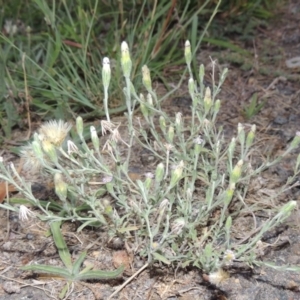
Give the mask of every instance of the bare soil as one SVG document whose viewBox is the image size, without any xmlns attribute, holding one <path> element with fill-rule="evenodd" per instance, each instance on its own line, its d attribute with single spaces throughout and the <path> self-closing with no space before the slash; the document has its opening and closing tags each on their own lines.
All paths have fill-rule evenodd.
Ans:
<svg viewBox="0 0 300 300">
<path fill-rule="evenodd" d="M 255 145 L 257 152 L 263 157 L 280 155 L 284 150 L 300 128 L 300 65 L 292 68 L 286 64 L 286 60 L 300 56 L 300 3 L 296 0 L 289 0 L 277 17 L 266 28 L 258 28 L 255 38 L 251 43 L 243 43 L 237 40 L 232 41 L 252 53 L 253 57 L 232 57 L 229 51 L 225 51 L 209 46 L 198 55 L 198 60 L 205 65 L 208 71 L 211 67 L 210 57 L 217 59 L 220 69 L 229 67 L 229 74 L 221 93 L 222 107 L 218 123 L 224 127 L 226 137 L 234 136 L 238 123 L 257 125 L 257 141 Z M 287 271 L 278 271 L 268 268 L 242 268 L 236 264 L 230 270 L 230 278 L 215 286 L 205 280 L 205 276 L 197 269 L 171 269 L 161 265 L 156 265 L 143 271 L 118 294 L 113 299 L 171 300 L 218 299 L 244 300 L 264 299 L 293 300 L 300 299 L 300 274 Z M 58 278 L 43 277 L 27 272 L 21 271 L 18 267 L 31 262 L 55 265 L 61 264 L 58 254 L 51 237 L 47 236 L 48 225 L 35 220 L 25 224 L 20 222 L 17 215 L 0 210 L 0 299 L 7 300 L 18 299 L 56 299 L 65 282 Z M 68 299 L 108 299 L 114 290 L 145 263 L 138 257 L 133 257 L 123 244 L 116 240 L 108 242 L 107 236 L 102 232 L 86 230 L 76 234 L 77 223 L 63 224 L 62 232 L 75 259 L 83 250 L 88 249 L 88 257 L 87 261 L 95 265 L 97 269 L 111 270 L 117 267 L 121 262 L 127 264 L 123 277 L 112 281 L 76 282 L 70 288 Z M 299 227 L 300 213 L 296 210 L 288 221 L 264 238 L 263 259 L 274 262 L 278 265 L 300 265 L 300 242 Z M 264 179 L 268 181 L 268 187 L 270 191 L 281 185 L 290 176 L 299 151 L 295 151 L 279 165 L 263 174 Z M 189 102 L 186 91 L 182 91 L 174 98 L 168 99 L 163 106 L 171 111 L 182 111 L 188 116 Z M 258 94 L 258 102 L 266 101 L 260 112 L 248 121 L 243 114 L 243 109 L 248 106 L 254 93 Z M 299 189 L 293 188 L 283 201 L 299 199 Z M 41 183 L 36 188 L 45 198 L 50 191 Z M 133 168 L 133 176 L 143 172 Z M 137 159 L 143 161 L 142 152 Z"/>
</svg>

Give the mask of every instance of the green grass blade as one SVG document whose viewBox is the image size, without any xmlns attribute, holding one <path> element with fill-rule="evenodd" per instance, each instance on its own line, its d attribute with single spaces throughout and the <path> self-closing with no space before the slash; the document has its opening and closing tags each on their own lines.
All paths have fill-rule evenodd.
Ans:
<svg viewBox="0 0 300 300">
<path fill-rule="evenodd" d="M 203 37 L 203 41 L 220 47 L 232 50 L 241 54 L 250 56 L 251 54 L 250 52 L 246 50 L 241 48 L 238 46 L 231 43 L 227 41 L 210 38 Z"/>
</svg>

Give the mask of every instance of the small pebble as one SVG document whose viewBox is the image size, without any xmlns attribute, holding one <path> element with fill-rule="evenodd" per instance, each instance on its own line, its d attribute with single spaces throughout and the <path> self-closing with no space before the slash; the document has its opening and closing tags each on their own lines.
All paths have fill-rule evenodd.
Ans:
<svg viewBox="0 0 300 300">
<path fill-rule="evenodd" d="M 34 235 L 31 233 L 27 233 L 25 237 L 27 240 L 33 240 L 34 239 Z"/>
<path fill-rule="evenodd" d="M 285 117 L 281 116 L 277 116 L 274 120 L 273 122 L 278 125 L 282 125 L 287 123 L 288 121 L 289 120 Z"/>
</svg>

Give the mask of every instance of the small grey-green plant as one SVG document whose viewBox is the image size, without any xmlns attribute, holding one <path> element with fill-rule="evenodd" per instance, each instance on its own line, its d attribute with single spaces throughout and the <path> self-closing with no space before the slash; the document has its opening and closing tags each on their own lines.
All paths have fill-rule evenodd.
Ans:
<svg viewBox="0 0 300 300">
<path fill-rule="evenodd" d="M 258 103 L 257 97 L 259 96 L 255 92 L 251 98 L 250 104 L 247 106 L 245 105 L 242 111 L 242 115 L 248 120 L 252 118 L 254 116 L 258 114 L 264 106 L 266 102 L 267 101 L 263 101 L 260 103 Z"/>
<path fill-rule="evenodd" d="M 85 259 L 87 252 L 85 251 L 81 253 L 74 263 L 72 263 L 71 256 L 66 243 L 61 232 L 60 228 L 61 222 L 54 221 L 50 223 L 51 232 L 53 237 L 54 242 L 58 250 L 59 255 L 61 259 L 64 264 L 64 267 L 60 267 L 45 265 L 31 265 L 25 266 L 21 268 L 23 270 L 52 275 L 56 277 L 62 277 L 70 282 L 83 280 L 112 279 L 117 277 L 123 272 L 124 268 L 123 266 L 113 271 L 91 270 L 92 266 L 88 266 L 80 271 L 81 266 Z M 67 291 L 64 288 L 63 291 Z"/>
<path fill-rule="evenodd" d="M 105 112 L 107 119 L 101 121 L 102 139 L 94 126 L 90 127 L 90 142 L 85 138 L 83 120 L 79 115 L 76 119 L 76 127 L 79 143 L 75 144 L 68 136 L 70 125 L 61 121 L 45 123 L 35 135 L 32 142 L 21 151 L 25 169 L 34 169 L 53 179 L 59 201 L 41 201 L 33 195 L 30 185 L 15 169 L 14 165 L 0 162 L 0 178 L 15 186 L 24 195 L 23 199 L 10 199 L 9 203 L 1 204 L 1 207 L 12 210 L 19 210 L 15 203 L 30 204 L 40 209 L 38 216 L 41 220 L 53 222 L 58 221 L 77 221 L 81 223 L 78 231 L 88 226 L 100 227 L 108 232 L 111 237 L 118 236 L 133 244 L 138 254 L 147 259 L 147 265 L 156 262 L 167 264 L 177 264 L 183 267 L 193 265 L 210 274 L 212 278 L 220 278 L 214 272 L 222 271 L 222 267 L 236 260 L 249 264 L 261 264 L 259 246 L 265 233 L 281 223 L 287 218 L 296 205 L 296 201 L 291 201 L 276 209 L 270 209 L 268 216 L 258 226 L 255 213 L 265 210 L 266 202 L 275 203 L 276 199 L 290 189 L 299 171 L 299 163 L 297 163 L 292 177 L 273 194 L 253 204 L 247 197 L 251 186 L 263 171 L 277 163 L 300 144 L 300 135 L 297 134 L 282 156 L 262 163 L 256 167 L 252 165 L 252 148 L 257 126 L 253 125 L 248 131 L 244 125 L 239 124 L 237 135 L 228 141 L 223 137 L 222 128 L 216 128 L 216 121 L 221 102 L 217 97 L 227 74 L 227 68 L 220 75 L 220 81 L 216 83 L 213 69 L 210 87 L 204 85 L 205 67 L 201 65 L 196 78 L 191 67 L 191 49 L 188 41 L 185 45 L 185 55 L 189 77 L 188 89 L 191 100 L 191 114 L 184 118 L 180 111 L 174 116 L 169 115 L 161 109 L 162 98 L 158 96 L 153 88 L 149 69 L 144 65 L 142 73 L 142 80 L 147 92 L 146 96 L 136 91 L 130 78 L 132 64 L 127 44 L 123 41 L 121 49 L 121 64 L 125 80 L 123 92 L 127 109 L 125 126 L 127 130 L 120 131 L 121 124 L 111 122 L 107 108 Z M 130 175 L 131 166 L 136 158 L 135 152 L 138 146 L 154 158 L 154 164 L 148 166 L 141 178 L 133 179 Z M 239 240 L 234 237 L 232 230 L 245 214 L 252 215 L 254 229 Z M 103 69 L 103 83 L 108 92 L 105 97 L 105 101 L 109 101 L 109 80 L 110 76 L 109 59 L 105 57 Z M 140 107 L 141 115 L 135 116 L 136 106 Z M 66 139 L 67 149 L 63 146 Z"/>
</svg>

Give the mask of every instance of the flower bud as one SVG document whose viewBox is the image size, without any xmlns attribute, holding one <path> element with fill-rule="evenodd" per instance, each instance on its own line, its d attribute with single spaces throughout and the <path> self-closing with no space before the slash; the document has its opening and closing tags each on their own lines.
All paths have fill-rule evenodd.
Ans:
<svg viewBox="0 0 300 300">
<path fill-rule="evenodd" d="M 174 138 L 174 127 L 172 126 L 170 126 L 168 130 L 168 136 L 167 134 L 168 142 L 172 143 Z"/>
<path fill-rule="evenodd" d="M 228 150 L 228 154 L 230 162 L 231 162 L 234 154 L 236 143 L 236 139 L 233 137 L 229 145 Z"/>
<path fill-rule="evenodd" d="M 183 161 L 180 161 L 179 165 L 177 167 L 173 172 L 171 176 L 170 187 L 173 188 L 178 182 L 181 178 L 182 176 L 184 164 Z"/>
<path fill-rule="evenodd" d="M 151 94 L 149 92 L 147 95 L 147 102 L 149 105 L 149 106 L 153 107 L 153 99 Z"/>
<path fill-rule="evenodd" d="M 238 137 L 240 144 L 241 145 L 243 146 L 245 142 L 245 133 L 244 126 L 240 123 L 238 123 Z"/>
<path fill-rule="evenodd" d="M 212 105 L 211 89 L 208 86 L 205 91 L 204 102 L 204 106 L 206 114 L 210 109 Z"/>
<path fill-rule="evenodd" d="M 238 162 L 232 171 L 230 175 L 230 183 L 232 183 L 236 184 L 240 178 L 241 177 L 243 162 L 243 160 L 239 160 Z"/>
<path fill-rule="evenodd" d="M 131 71 L 132 67 L 132 62 L 130 58 L 130 55 L 128 45 L 124 40 L 121 45 L 121 65 L 123 72 L 124 77 L 129 78 L 130 76 Z"/>
<path fill-rule="evenodd" d="M 64 181 L 61 173 L 56 173 L 54 174 L 54 178 L 55 192 L 57 196 L 58 196 L 61 201 L 66 201 L 67 195 L 68 185 Z"/>
<path fill-rule="evenodd" d="M 290 147 L 288 148 L 293 149 L 295 149 L 300 143 L 300 132 L 298 132 L 300 131 L 296 132 L 296 135 L 291 143 Z"/>
<path fill-rule="evenodd" d="M 227 206 L 229 205 L 232 199 L 235 189 L 235 184 L 233 183 L 232 182 L 229 186 L 229 187 L 225 192 L 224 204 Z"/>
<path fill-rule="evenodd" d="M 176 113 L 175 120 L 175 125 L 177 133 L 178 135 L 181 131 L 182 125 L 182 114 L 183 113 L 180 112 Z"/>
<path fill-rule="evenodd" d="M 250 147 L 252 144 L 255 137 L 256 125 L 254 125 L 256 124 L 252 125 L 251 129 L 247 136 L 246 141 L 246 147 L 249 148 L 250 148 Z"/>
<path fill-rule="evenodd" d="M 226 78 L 228 72 L 228 68 L 225 68 L 222 73 L 220 79 L 220 83 L 222 84 Z"/>
<path fill-rule="evenodd" d="M 142 81 L 144 85 L 148 92 L 151 92 L 152 90 L 152 84 L 151 80 L 150 71 L 149 69 L 145 64 L 142 68 Z"/>
<path fill-rule="evenodd" d="M 109 58 L 105 57 L 103 59 L 102 77 L 102 82 L 105 90 L 107 91 L 108 89 L 111 78 L 111 71 Z"/>
<path fill-rule="evenodd" d="M 95 150 L 98 151 L 100 147 L 100 143 L 97 133 L 96 128 L 93 126 L 90 127 L 91 139 Z"/>
<path fill-rule="evenodd" d="M 77 132 L 80 138 L 83 138 L 83 120 L 81 116 L 78 116 L 76 119 L 76 126 Z"/>
<path fill-rule="evenodd" d="M 192 60 L 191 47 L 190 42 L 187 40 L 185 43 L 185 52 L 184 52 L 186 63 L 189 66 L 190 65 Z"/>
<path fill-rule="evenodd" d="M 185 226 L 186 222 L 185 222 L 184 218 L 179 218 L 175 219 L 171 225 L 172 232 L 178 235 L 180 234 Z"/>
<path fill-rule="evenodd" d="M 217 114 L 218 114 L 218 113 L 220 109 L 221 103 L 220 99 L 217 99 L 214 106 L 214 113 Z"/>
<path fill-rule="evenodd" d="M 200 135 L 194 139 L 193 142 L 195 144 L 194 147 L 194 151 L 196 156 L 198 156 L 203 148 L 203 146 L 205 143 L 205 142 Z"/>
<path fill-rule="evenodd" d="M 144 181 L 144 185 L 147 191 L 149 191 L 152 183 L 152 179 L 150 178 L 146 178 L 145 183 Z"/>
<path fill-rule="evenodd" d="M 163 180 L 164 176 L 164 165 L 163 163 L 159 163 L 157 166 L 155 174 L 155 181 L 157 182 L 161 182 Z"/>
<path fill-rule="evenodd" d="M 276 217 L 279 218 L 283 218 L 281 217 L 285 218 L 289 216 L 292 210 L 294 210 L 297 206 L 297 202 L 293 200 L 294 201 L 290 201 L 281 208 L 279 213 L 278 213 Z"/>
<path fill-rule="evenodd" d="M 54 145 L 49 141 L 48 140 L 44 140 L 40 143 L 42 143 L 42 147 L 44 151 L 47 155 L 50 158 L 51 162 L 56 163 L 58 162 L 58 159 L 56 149 Z"/>
<path fill-rule="evenodd" d="M 159 120 L 160 127 L 164 134 L 166 133 L 166 122 L 164 117 L 162 115 L 161 117 L 160 115 Z"/>
<path fill-rule="evenodd" d="M 200 85 L 204 84 L 203 83 L 205 73 L 205 69 L 203 64 L 201 64 L 199 69 L 199 73 Z"/>
<path fill-rule="evenodd" d="M 195 83 L 193 78 L 190 78 L 188 82 L 188 87 L 189 93 L 192 99 L 194 100 L 195 88 Z"/>
<path fill-rule="evenodd" d="M 169 200 L 165 198 L 160 204 L 159 209 L 159 214 L 162 215 L 163 215 L 166 209 L 169 205 L 170 204 Z"/>
<path fill-rule="evenodd" d="M 145 119 L 147 119 L 149 115 L 149 113 L 148 109 L 144 103 L 141 103 L 140 106 L 141 111 Z"/>
</svg>

